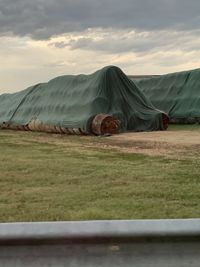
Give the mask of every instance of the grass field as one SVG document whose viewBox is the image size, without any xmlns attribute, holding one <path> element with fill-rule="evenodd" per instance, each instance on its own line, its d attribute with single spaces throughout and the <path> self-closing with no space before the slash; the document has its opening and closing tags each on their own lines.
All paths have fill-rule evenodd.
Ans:
<svg viewBox="0 0 200 267">
<path fill-rule="evenodd" d="M 181 157 L 152 156 L 141 154 L 120 152 L 119 150 L 103 148 L 103 144 L 108 143 L 110 138 L 70 136 L 65 135 L 1 130 L 0 135 L 0 222 L 23 221 L 74 220 L 103 219 L 173 218 L 200 217 L 200 156 L 196 153 L 187 157 L 187 152 Z M 178 132 L 184 129 L 200 132 L 200 126 L 172 126 L 171 130 Z"/>
</svg>

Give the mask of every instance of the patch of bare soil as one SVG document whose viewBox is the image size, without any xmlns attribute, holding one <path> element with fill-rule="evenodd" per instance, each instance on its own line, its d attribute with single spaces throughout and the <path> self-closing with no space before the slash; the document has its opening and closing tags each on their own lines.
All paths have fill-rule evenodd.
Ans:
<svg viewBox="0 0 200 267">
<path fill-rule="evenodd" d="M 84 136 L 63 135 L 59 134 L 36 133 L 19 131 L 17 136 L 16 143 L 23 145 L 28 145 L 34 142 L 38 143 L 47 143 L 57 145 L 61 145 L 64 147 L 70 147 L 77 150 L 90 147 L 91 148 L 111 149 L 119 152 L 130 153 L 138 153 L 150 155 L 155 156 L 166 156 L 172 158 L 181 159 L 190 157 L 195 158 L 200 158 L 200 129 L 195 129 L 193 130 L 174 130 L 147 132 L 136 132 L 119 134 L 106 137 Z M 15 131 L 7 130 L 6 134 L 11 136 L 14 138 L 16 133 Z"/>
<path fill-rule="evenodd" d="M 160 155 L 172 157 L 181 158 L 199 155 L 200 147 L 200 131 L 196 130 L 192 131 L 171 131 L 166 131 L 148 132 L 126 133 L 111 136 L 101 141 L 98 145 L 103 148 L 114 149 L 118 150 L 122 152 L 133 153 L 140 153 L 150 155 Z"/>
</svg>

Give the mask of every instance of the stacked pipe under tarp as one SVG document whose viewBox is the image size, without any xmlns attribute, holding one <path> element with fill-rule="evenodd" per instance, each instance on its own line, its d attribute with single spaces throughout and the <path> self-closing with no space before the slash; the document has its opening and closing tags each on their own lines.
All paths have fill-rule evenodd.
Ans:
<svg viewBox="0 0 200 267">
<path fill-rule="evenodd" d="M 185 71 L 168 74 L 155 77 L 148 78 L 136 79 L 132 78 L 137 85 L 140 89 L 150 100 L 155 107 L 164 111 L 169 114 L 171 124 L 172 123 L 200 123 L 200 69 L 194 69 L 196 70 Z"/>
<path fill-rule="evenodd" d="M 11 94 L 5 94 L 0 96 L 0 126 L 4 128 L 61 133 L 74 134 L 97 134 L 116 133 L 130 131 L 149 131 L 166 129 L 166 124 L 163 118 L 163 112 L 156 109 L 138 88 L 135 83 L 128 78 L 118 67 L 110 66 L 102 69 L 90 75 L 69 75 L 61 76 L 51 80 L 47 83 L 43 83 L 35 85 L 17 93 Z"/>
</svg>

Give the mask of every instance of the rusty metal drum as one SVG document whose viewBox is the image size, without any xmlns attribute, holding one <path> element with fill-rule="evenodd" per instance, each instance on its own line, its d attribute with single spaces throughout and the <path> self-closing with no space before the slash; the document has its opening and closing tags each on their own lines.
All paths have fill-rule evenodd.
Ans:
<svg viewBox="0 0 200 267">
<path fill-rule="evenodd" d="M 92 122 L 91 129 L 92 133 L 98 135 L 112 134 L 116 134 L 120 132 L 120 122 L 118 119 L 111 116 L 107 114 L 103 114 L 103 113 L 95 116 Z"/>
</svg>

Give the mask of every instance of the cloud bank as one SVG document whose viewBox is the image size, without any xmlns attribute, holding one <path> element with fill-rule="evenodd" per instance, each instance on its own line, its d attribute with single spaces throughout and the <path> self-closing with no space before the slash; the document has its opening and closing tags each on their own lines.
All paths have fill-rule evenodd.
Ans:
<svg viewBox="0 0 200 267">
<path fill-rule="evenodd" d="M 0 67 L 0 93 L 20 90 L 39 82 L 44 82 L 56 76 L 68 74 L 91 73 L 107 65 L 115 65 L 122 68 L 124 72 L 131 75 L 138 74 L 159 74 L 196 68 L 200 68 L 200 0 L 194 0 L 96 0 L 0 0 L 0 61 L 4 63 Z"/>
<path fill-rule="evenodd" d="M 65 33 L 77 31 L 83 31 L 89 28 L 107 28 L 120 29 L 133 28 L 139 31 L 166 30 L 166 29 L 181 30 L 181 31 L 198 29 L 200 24 L 200 0 L 139 0 L 86 0 L 14 0 L 0 0 L 0 34 L 3 35 L 11 34 L 21 36 L 30 36 L 34 39 L 47 39 L 53 36 Z"/>
</svg>

